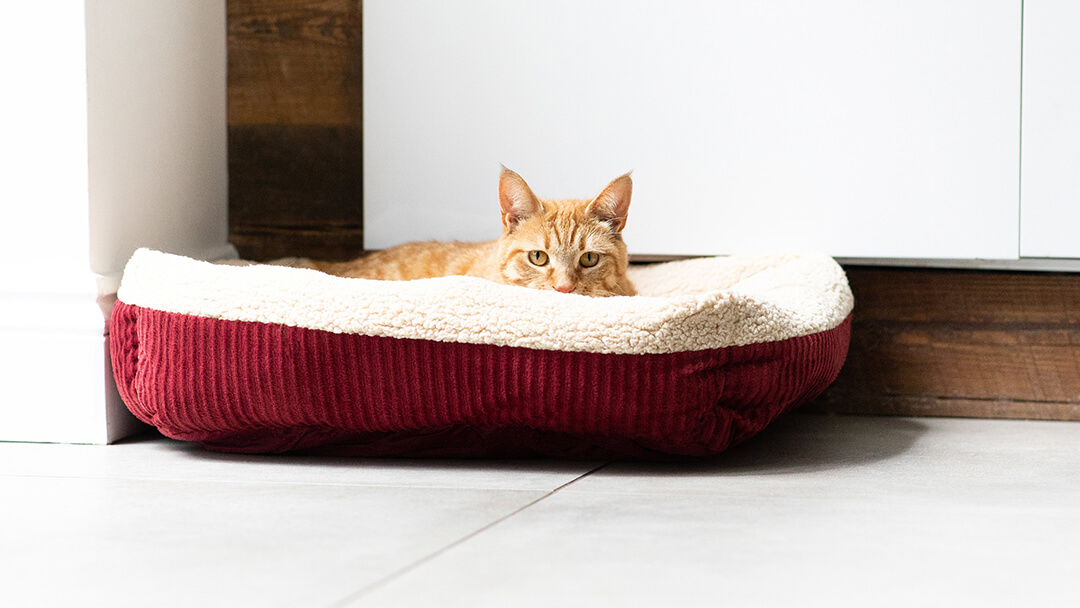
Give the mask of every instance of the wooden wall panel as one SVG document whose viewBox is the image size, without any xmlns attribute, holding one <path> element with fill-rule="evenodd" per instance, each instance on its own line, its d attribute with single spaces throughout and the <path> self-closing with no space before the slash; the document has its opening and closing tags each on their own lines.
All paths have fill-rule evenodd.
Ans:
<svg viewBox="0 0 1080 608">
<path fill-rule="evenodd" d="M 1080 420 L 1080 277 L 1072 274 L 1056 274 L 866 268 L 847 269 L 856 301 L 849 358 L 836 383 L 811 407 L 833 412 L 974 416 Z"/>
<path fill-rule="evenodd" d="M 359 127 L 361 123 L 362 89 L 361 8 L 358 0 L 327 0 L 306 2 L 295 0 L 228 0 L 229 108 L 229 124 L 328 125 L 350 125 Z"/>
<path fill-rule="evenodd" d="M 244 258 L 261 260 L 293 255 L 345 260 L 359 254 L 362 246 L 362 24 L 360 2 L 353 0 L 228 0 L 229 104 L 230 239 Z"/>
<path fill-rule="evenodd" d="M 230 239 L 245 258 L 263 260 L 296 255 L 327 259 L 348 259 L 360 254 L 362 247 L 362 137 L 359 129 L 317 126 L 282 125 L 235 125 L 230 127 L 229 141 L 230 203 Z"/>
</svg>

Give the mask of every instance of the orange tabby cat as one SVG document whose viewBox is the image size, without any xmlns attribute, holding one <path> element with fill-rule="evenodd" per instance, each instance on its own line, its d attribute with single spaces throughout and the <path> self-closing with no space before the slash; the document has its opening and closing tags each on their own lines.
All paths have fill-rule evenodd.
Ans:
<svg viewBox="0 0 1080 608">
<path fill-rule="evenodd" d="M 303 260 L 298 263 L 338 276 L 390 280 L 407 280 L 456 275 L 476 276 L 500 283 L 593 296 L 636 295 L 635 290 L 626 275 L 628 260 L 626 247 L 621 237 L 631 197 L 632 183 L 629 174 L 617 177 L 593 200 L 540 200 L 519 175 L 504 167 L 500 176 L 499 187 L 503 232 L 499 239 L 478 243 L 446 242 L 412 242 L 370 254 L 348 262 L 335 263 Z"/>
</svg>

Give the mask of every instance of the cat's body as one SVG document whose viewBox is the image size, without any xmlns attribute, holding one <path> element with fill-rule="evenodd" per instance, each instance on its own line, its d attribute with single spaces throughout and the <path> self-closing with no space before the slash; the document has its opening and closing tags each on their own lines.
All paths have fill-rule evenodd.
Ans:
<svg viewBox="0 0 1080 608">
<path fill-rule="evenodd" d="M 494 274 L 493 262 L 498 251 L 498 240 L 477 243 L 455 242 L 410 242 L 384 250 L 372 252 L 354 260 L 343 262 L 330 262 L 312 261 L 311 266 L 323 272 L 343 277 L 385 280 L 411 280 L 444 276 L 474 276 L 488 279 Z"/>
<path fill-rule="evenodd" d="M 621 238 L 621 230 L 625 225 L 632 187 L 629 174 L 616 178 L 593 200 L 543 200 L 536 197 L 521 177 L 505 168 L 500 176 L 499 193 L 504 232 L 499 239 L 478 243 L 444 242 L 412 242 L 369 254 L 351 261 L 339 263 L 299 260 L 289 264 L 308 266 L 336 276 L 389 280 L 408 280 L 459 275 L 480 277 L 496 282 L 591 296 L 636 295 L 634 288 L 626 275 L 628 261 L 626 247 Z"/>
</svg>

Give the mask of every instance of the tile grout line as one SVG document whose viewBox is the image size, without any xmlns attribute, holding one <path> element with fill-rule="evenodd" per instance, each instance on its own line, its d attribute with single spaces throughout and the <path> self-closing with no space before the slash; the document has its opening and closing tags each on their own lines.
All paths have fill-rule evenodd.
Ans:
<svg viewBox="0 0 1080 608">
<path fill-rule="evenodd" d="M 332 604 L 328 608 L 343 608 L 362 598 L 378 588 L 432 561 L 441 555 L 455 548 L 541 502 L 553 496 L 562 490 L 595 473 L 608 466 L 612 462 L 606 462 L 578 476 L 548 492 L 542 496 L 490 522 L 475 530 L 390 574 L 389 574 Z"/>
</svg>

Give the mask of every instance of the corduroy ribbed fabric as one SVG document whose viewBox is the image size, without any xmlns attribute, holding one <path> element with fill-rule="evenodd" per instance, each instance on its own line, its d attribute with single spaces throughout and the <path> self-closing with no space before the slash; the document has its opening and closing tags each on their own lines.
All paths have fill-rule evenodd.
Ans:
<svg viewBox="0 0 1080 608">
<path fill-rule="evenodd" d="M 214 450 L 258 453 L 316 449 L 359 455 L 483 457 L 644 458 L 712 455 L 753 436 L 779 415 L 817 395 L 835 379 L 846 356 L 850 332 L 850 317 L 834 329 L 781 341 L 679 353 L 626 355 L 572 352 L 344 334 L 265 323 L 221 320 L 159 311 L 117 302 L 110 323 L 110 345 L 115 375 L 123 400 L 136 416 L 174 438 L 199 442 Z"/>
</svg>

